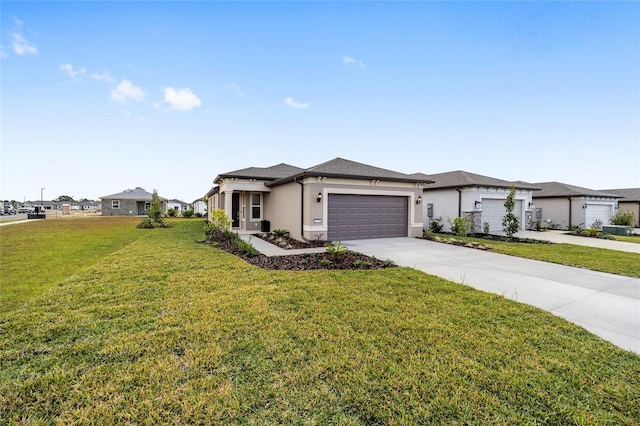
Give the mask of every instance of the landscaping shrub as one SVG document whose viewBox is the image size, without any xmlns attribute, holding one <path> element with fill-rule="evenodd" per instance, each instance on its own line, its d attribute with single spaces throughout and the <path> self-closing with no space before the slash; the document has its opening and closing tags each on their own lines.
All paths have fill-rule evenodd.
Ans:
<svg viewBox="0 0 640 426">
<path fill-rule="evenodd" d="M 208 240 L 213 241 L 219 240 L 220 238 L 230 230 L 232 224 L 232 220 L 228 217 L 224 211 L 219 209 L 214 209 L 211 213 L 211 219 L 205 227 L 205 233 Z"/>
<path fill-rule="evenodd" d="M 457 236 L 462 237 L 466 237 L 470 230 L 472 225 L 472 221 L 470 217 L 457 217 L 453 219 L 447 219 L 450 225 L 452 230 Z"/>
<path fill-rule="evenodd" d="M 326 244 L 326 251 L 335 258 L 338 258 L 342 256 L 347 253 L 348 250 L 346 246 L 342 245 L 340 241 L 336 240 L 335 242 Z"/>
<path fill-rule="evenodd" d="M 615 225 L 635 227 L 636 221 L 634 213 L 630 211 L 618 211 L 610 220 L 611 225 Z"/>
<path fill-rule="evenodd" d="M 438 221 L 434 220 L 430 221 L 429 230 L 433 232 L 434 233 L 442 233 L 443 229 L 443 225 Z"/>
<path fill-rule="evenodd" d="M 188 218 L 192 217 L 194 214 L 194 210 L 192 209 L 187 209 L 182 213 L 183 217 Z"/>
</svg>

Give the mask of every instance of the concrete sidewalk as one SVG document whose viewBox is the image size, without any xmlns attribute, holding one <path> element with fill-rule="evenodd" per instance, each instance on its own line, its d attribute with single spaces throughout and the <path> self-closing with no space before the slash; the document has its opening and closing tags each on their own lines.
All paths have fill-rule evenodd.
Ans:
<svg viewBox="0 0 640 426">
<path fill-rule="evenodd" d="M 553 243 L 562 243 L 587 246 L 592 247 L 621 251 L 636 253 L 640 253 L 640 243 L 635 243 L 595 238 L 583 237 L 569 234 L 565 231 L 550 230 L 541 232 L 533 231 L 520 231 L 514 236 L 521 238 L 528 238 L 549 241 Z M 639 242 L 640 242 L 640 237 L 637 237 Z"/>
<path fill-rule="evenodd" d="M 620 347 L 640 354 L 640 280 L 632 278 L 598 272 L 439 243 L 409 237 L 350 241 L 343 242 L 349 249 L 382 259 L 390 259 L 399 265 L 413 268 L 485 291 L 495 293 L 516 301 L 536 306 L 577 324 Z"/>
<path fill-rule="evenodd" d="M 322 253 L 326 251 L 325 247 L 310 248 L 302 249 L 293 249 L 287 250 L 270 243 L 249 233 L 239 233 L 240 237 L 245 241 L 249 242 L 261 253 L 269 257 L 301 254 L 310 253 Z"/>
</svg>

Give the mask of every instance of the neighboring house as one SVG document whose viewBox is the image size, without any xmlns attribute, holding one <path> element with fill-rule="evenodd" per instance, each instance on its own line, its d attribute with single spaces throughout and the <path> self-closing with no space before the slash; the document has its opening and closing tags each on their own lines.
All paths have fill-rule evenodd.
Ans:
<svg viewBox="0 0 640 426">
<path fill-rule="evenodd" d="M 572 227 L 589 228 L 609 224 L 611 218 L 615 213 L 618 201 L 621 196 L 609 191 L 600 191 L 557 182 L 532 183 L 541 190 L 534 193 L 533 198 L 536 208 L 540 209 L 539 213 L 545 226 L 554 225 L 562 229 L 568 229 Z"/>
<path fill-rule="evenodd" d="M 98 201 L 88 200 L 84 200 L 75 202 L 63 201 L 37 200 L 39 201 L 25 201 L 22 205 L 29 206 L 36 206 L 43 205 L 45 210 L 61 210 L 63 205 L 69 205 L 71 210 L 81 210 L 85 211 L 90 210 L 99 210 L 102 204 Z"/>
<path fill-rule="evenodd" d="M 146 215 L 146 210 L 150 207 L 153 194 L 146 191 L 143 188 L 137 187 L 134 189 L 129 189 L 122 192 L 106 196 L 100 197 L 102 204 L 102 216 L 141 216 Z M 161 203 L 161 209 L 164 215 L 167 213 L 167 199 L 159 196 Z"/>
<path fill-rule="evenodd" d="M 207 210 L 207 204 L 205 200 L 203 199 L 197 199 L 196 201 L 195 199 L 191 205 L 192 210 L 193 209 L 195 214 L 202 214 L 202 215 L 206 214 Z"/>
<path fill-rule="evenodd" d="M 423 227 L 422 212 L 422 187 L 430 180 L 339 158 L 330 161 L 305 169 L 282 163 L 268 168 L 251 167 L 218 175 L 213 182 L 215 186 L 207 193 L 209 220 L 213 209 L 223 209 L 232 220 L 232 229 L 248 231 L 266 230 L 267 226 L 271 229 L 287 229 L 293 238 L 312 240 L 340 240 L 408 236 L 415 237 L 421 235 Z"/>
<path fill-rule="evenodd" d="M 624 189 L 613 189 L 601 190 L 605 192 L 616 194 L 623 198 L 618 199 L 618 206 L 619 212 L 630 212 L 634 214 L 636 227 L 640 227 L 640 188 L 628 188 Z"/>
<path fill-rule="evenodd" d="M 188 204 L 180 200 L 175 199 L 171 199 L 167 201 L 167 209 L 169 210 L 174 209 L 179 213 L 181 213 L 188 209 Z"/>
<path fill-rule="evenodd" d="M 423 221 L 426 227 L 434 220 L 440 223 L 446 232 L 452 231 L 448 219 L 467 216 L 472 218 L 472 227 L 471 232 L 483 232 L 487 223 L 491 233 L 502 232 L 502 221 L 506 213 L 504 204 L 511 187 L 516 187 L 514 214 L 518 217 L 521 230 L 530 228 L 534 218 L 534 206 L 532 202 L 532 193 L 538 189 L 535 185 L 519 182 L 512 182 L 459 170 L 443 173 L 426 175 L 419 172 L 411 176 L 432 180 L 436 183 L 424 186 L 423 199 Z"/>
</svg>

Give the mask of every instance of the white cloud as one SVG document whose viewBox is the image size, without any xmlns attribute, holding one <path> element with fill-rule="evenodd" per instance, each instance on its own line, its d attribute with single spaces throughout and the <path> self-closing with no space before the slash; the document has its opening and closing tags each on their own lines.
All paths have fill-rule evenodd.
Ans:
<svg viewBox="0 0 640 426">
<path fill-rule="evenodd" d="M 117 102 L 122 103 L 126 103 L 129 101 L 141 101 L 145 95 L 144 91 L 127 80 L 122 80 L 116 87 L 112 89 L 111 95 L 111 99 Z"/>
<path fill-rule="evenodd" d="M 291 108 L 294 108 L 305 109 L 311 106 L 309 103 L 301 103 L 296 101 L 291 97 L 287 97 L 284 101 L 285 105 L 286 105 Z"/>
<path fill-rule="evenodd" d="M 97 81 L 105 81 L 111 83 L 113 83 L 117 81 L 117 80 L 110 75 L 109 71 L 105 71 L 101 74 L 97 73 L 91 73 L 90 77 L 93 79 Z"/>
<path fill-rule="evenodd" d="M 244 91 L 236 84 L 232 82 L 227 84 L 227 88 L 230 90 L 234 91 L 237 95 L 241 97 L 245 95 Z"/>
<path fill-rule="evenodd" d="M 35 55 L 37 54 L 37 47 L 23 37 L 23 36 L 16 32 L 12 33 L 12 41 L 11 46 L 16 54 L 20 56 Z"/>
<path fill-rule="evenodd" d="M 357 66 L 363 69 L 366 68 L 366 67 L 363 62 L 355 58 L 348 56 L 343 56 L 343 57 L 342 61 L 344 65 L 349 66 Z"/>
<path fill-rule="evenodd" d="M 163 102 L 170 104 L 173 110 L 187 111 L 197 107 L 201 106 L 201 101 L 189 88 L 177 89 L 170 87 L 164 89 L 164 97 Z"/>
<path fill-rule="evenodd" d="M 86 70 L 83 66 L 79 69 L 74 69 L 73 65 L 67 64 L 63 64 L 59 67 L 59 71 L 63 71 L 66 72 L 69 77 L 73 79 L 77 79 L 78 75 L 83 75 L 86 71 Z"/>
<path fill-rule="evenodd" d="M 15 25 L 19 26 L 23 24 L 24 22 L 17 18 L 18 17 L 12 16 L 12 19 Z"/>
<path fill-rule="evenodd" d="M 5 58 L 9 57 L 9 55 L 6 51 L 4 46 L 2 45 L 0 45 L 0 58 Z"/>
</svg>

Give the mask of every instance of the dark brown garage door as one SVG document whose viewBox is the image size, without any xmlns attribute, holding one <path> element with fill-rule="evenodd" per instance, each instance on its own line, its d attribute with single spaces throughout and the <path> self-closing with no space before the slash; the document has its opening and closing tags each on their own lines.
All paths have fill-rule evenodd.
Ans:
<svg viewBox="0 0 640 426">
<path fill-rule="evenodd" d="M 361 195 L 341 194 L 329 194 L 328 207 L 328 240 L 343 240 L 408 236 L 408 198 L 396 196 Z"/>
</svg>

